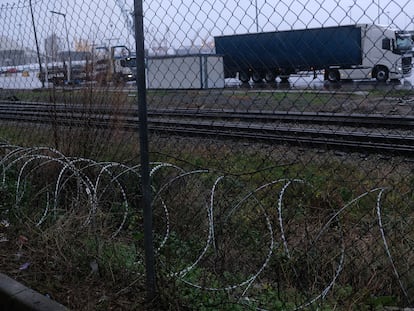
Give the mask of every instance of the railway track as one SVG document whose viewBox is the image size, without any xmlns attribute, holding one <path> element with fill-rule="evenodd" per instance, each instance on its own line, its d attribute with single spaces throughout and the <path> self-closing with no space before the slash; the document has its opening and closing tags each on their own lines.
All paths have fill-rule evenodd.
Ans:
<svg viewBox="0 0 414 311">
<path fill-rule="evenodd" d="M 414 128 L 414 116 L 379 115 L 367 114 L 352 114 L 321 112 L 300 112 L 278 111 L 267 111 L 251 110 L 244 112 L 226 109 L 181 109 L 148 109 L 148 117 L 176 117 L 181 118 L 186 117 L 194 119 L 212 118 L 225 120 L 229 121 L 240 120 L 247 122 L 258 122 L 262 123 L 279 122 L 328 125 L 376 128 L 393 128 L 410 130 Z M 31 112 L 78 113 L 80 114 L 91 113 L 91 109 L 78 106 L 67 106 L 59 104 L 25 102 L 7 101 L 0 101 L 0 112 L 7 112 L 13 110 L 17 112 Z M 137 109 L 124 108 L 116 110 L 117 115 L 128 116 L 138 116 Z M 113 109 L 98 108 L 94 108 L 93 112 L 97 114 L 109 114 L 113 113 Z"/>
<path fill-rule="evenodd" d="M 258 141 L 269 143 L 284 143 L 302 146 L 368 153 L 385 153 L 413 157 L 414 153 L 414 116 L 393 116 L 327 113 L 309 113 L 254 111 L 247 112 L 227 110 L 172 109 L 148 110 L 149 129 L 155 132 L 169 135 L 192 136 L 206 136 L 214 138 L 240 139 Z M 69 126 L 88 126 L 104 128 L 114 127 L 128 131 L 138 131 L 138 120 L 136 109 L 117 109 L 116 113 L 109 109 L 101 108 L 97 109 L 85 108 L 81 106 L 69 107 L 59 104 L 0 101 L 0 119 L 8 122 L 47 123 L 56 123 Z"/>
</svg>

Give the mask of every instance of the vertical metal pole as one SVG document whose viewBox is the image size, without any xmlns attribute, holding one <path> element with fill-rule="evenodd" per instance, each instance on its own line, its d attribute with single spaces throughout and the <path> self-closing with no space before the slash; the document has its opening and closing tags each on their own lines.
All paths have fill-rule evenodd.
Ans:
<svg viewBox="0 0 414 311">
<path fill-rule="evenodd" d="M 71 74 L 72 66 L 71 55 L 69 39 L 68 32 L 66 17 L 66 14 L 64 13 L 51 10 L 50 12 L 53 14 L 57 14 L 58 15 L 63 16 L 64 20 L 64 24 L 66 33 L 66 39 L 68 47 L 68 51 L 69 63 L 67 71 L 67 79 L 69 84 L 71 81 Z"/>
<path fill-rule="evenodd" d="M 380 24 L 380 20 L 381 10 L 380 0 L 378 0 L 378 24 Z"/>
<path fill-rule="evenodd" d="M 69 41 L 68 31 L 66 18 L 66 14 L 63 14 L 64 20 L 65 25 L 66 37 L 68 48 L 69 65 L 68 76 L 68 83 L 72 82 L 71 81 L 72 62 L 71 57 L 71 53 L 70 49 L 71 49 Z"/>
<path fill-rule="evenodd" d="M 144 37 L 143 18 L 143 7 L 142 0 L 134 0 L 135 39 L 136 47 L 136 55 L 137 71 L 136 75 L 139 122 L 140 151 L 141 159 L 141 181 L 143 214 L 144 230 L 145 263 L 146 275 L 147 297 L 149 301 L 155 297 L 156 287 L 155 263 L 153 243 L 152 204 L 150 179 L 149 172 L 149 149 L 148 130 L 147 113 L 146 90 L 145 59 Z"/>
<path fill-rule="evenodd" d="M 259 30 L 259 26 L 258 13 L 258 7 L 257 0 L 255 0 L 255 9 L 256 25 L 256 31 L 258 34 Z"/>
<path fill-rule="evenodd" d="M 30 0 L 29 3 L 31 14 L 32 23 L 33 27 L 34 34 L 36 46 L 38 60 L 39 66 L 39 74 L 41 78 L 43 75 L 43 73 L 41 61 L 38 42 L 36 29 L 34 19 L 34 17 L 32 5 L 32 1 Z M 42 84 L 42 88 L 46 87 L 45 86 L 45 79 L 41 79 Z"/>
</svg>

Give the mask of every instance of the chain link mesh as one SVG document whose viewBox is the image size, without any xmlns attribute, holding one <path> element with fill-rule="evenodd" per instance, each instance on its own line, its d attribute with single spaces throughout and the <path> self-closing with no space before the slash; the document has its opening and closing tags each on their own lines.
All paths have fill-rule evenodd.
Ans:
<svg viewBox="0 0 414 311">
<path fill-rule="evenodd" d="M 339 1 L 319 0 L 297 1 L 238 0 L 222 1 L 143 1 L 143 28 L 145 47 L 145 64 L 141 64 L 136 49 L 134 3 L 129 1 L 34 0 L 0 4 L 0 53 L 0 170 L 2 178 L 0 190 L 0 270 L 75 310 L 90 310 L 94 308 L 136 310 L 146 303 L 146 308 L 176 310 L 372 310 L 414 307 L 413 120 L 414 95 L 411 72 L 414 30 L 414 1 Z M 154 247 L 157 277 L 157 299 L 151 303 L 146 302 L 143 223 L 137 98 L 144 92 L 147 104 Z M 145 65 L 146 88 L 136 85 L 137 65 Z"/>
</svg>

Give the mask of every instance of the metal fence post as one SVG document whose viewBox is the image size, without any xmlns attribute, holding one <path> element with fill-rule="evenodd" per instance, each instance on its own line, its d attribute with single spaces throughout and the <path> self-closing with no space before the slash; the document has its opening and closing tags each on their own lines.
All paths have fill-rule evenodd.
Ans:
<svg viewBox="0 0 414 311">
<path fill-rule="evenodd" d="M 38 40 L 37 35 L 34 18 L 32 3 L 32 1 L 30 0 L 29 2 L 31 17 L 33 29 L 35 39 L 37 55 L 38 58 L 39 70 L 40 75 L 42 75 L 42 65 L 40 56 Z M 42 88 L 46 87 L 45 86 L 45 82 L 43 78 L 41 82 L 42 84 Z"/>
<path fill-rule="evenodd" d="M 139 110 L 139 132 L 140 142 L 141 164 L 141 177 L 142 197 L 144 229 L 144 244 L 145 252 L 146 276 L 147 296 L 148 300 L 152 300 L 155 295 L 155 264 L 153 244 L 152 223 L 152 204 L 149 168 L 149 150 L 147 115 L 146 88 L 144 35 L 143 26 L 143 11 L 142 0 L 134 0 L 135 39 L 136 45 L 136 53 L 137 71 L 136 75 L 138 108 Z"/>
</svg>

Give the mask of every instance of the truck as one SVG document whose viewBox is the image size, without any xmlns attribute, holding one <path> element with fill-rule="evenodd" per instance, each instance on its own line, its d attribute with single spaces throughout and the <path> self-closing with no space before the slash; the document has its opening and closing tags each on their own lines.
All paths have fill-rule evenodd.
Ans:
<svg viewBox="0 0 414 311">
<path fill-rule="evenodd" d="M 126 46 L 119 45 L 117 46 L 113 46 L 109 48 L 105 46 L 101 46 L 95 47 L 93 66 L 93 79 L 101 84 L 105 84 L 111 82 L 118 84 L 122 84 L 129 81 L 136 81 L 136 58 Z"/>
<path fill-rule="evenodd" d="M 92 61 L 93 57 L 91 52 L 81 51 L 62 51 L 58 53 L 57 60 L 46 64 L 45 71 L 39 74 L 39 79 L 43 82 L 51 82 L 55 85 L 61 85 L 67 83 L 76 84 L 90 79 Z"/>
<path fill-rule="evenodd" d="M 114 46 L 109 48 L 105 46 L 97 47 L 92 51 L 63 51 L 58 54 L 58 61 L 52 62 L 47 64 L 46 69 L 43 73 L 39 74 L 39 80 L 44 81 L 51 82 L 55 85 L 70 84 L 77 84 L 88 81 L 95 81 L 102 84 L 112 82 L 117 84 L 136 80 L 136 59 L 129 50 L 124 46 Z"/>
<path fill-rule="evenodd" d="M 337 82 L 343 79 L 353 80 L 366 79 L 375 79 L 380 82 L 384 82 L 390 79 L 401 79 L 411 75 L 412 63 L 412 39 L 406 32 L 384 26 L 373 24 L 357 24 L 351 25 L 256 33 L 217 36 L 214 38 L 216 53 L 223 55 L 224 73 L 225 78 L 233 78 L 238 75 L 239 80 L 245 83 L 251 80 L 256 83 L 264 81 L 273 82 L 278 77 L 283 81 L 287 81 L 290 75 L 305 71 L 314 73 L 315 78 L 317 72 L 324 72 L 324 79 L 333 82 Z"/>
</svg>

